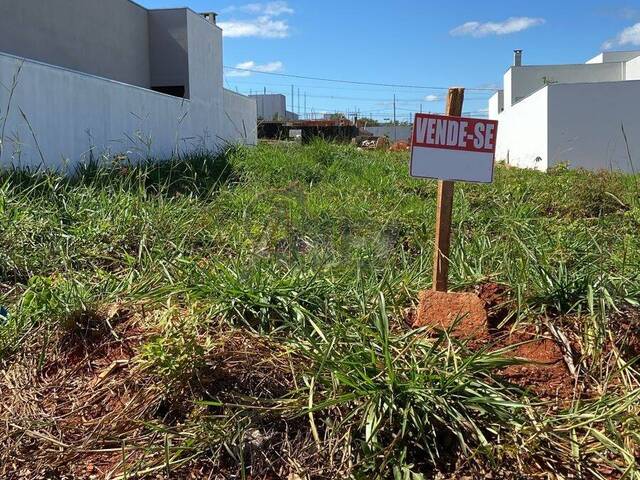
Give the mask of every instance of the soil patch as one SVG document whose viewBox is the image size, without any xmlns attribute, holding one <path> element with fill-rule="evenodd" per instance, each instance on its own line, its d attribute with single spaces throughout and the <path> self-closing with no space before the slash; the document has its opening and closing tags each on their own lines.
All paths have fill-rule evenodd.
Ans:
<svg viewBox="0 0 640 480">
<path fill-rule="evenodd" d="M 493 283 L 485 283 L 478 285 L 475 289 L 476 295 L 484 302 L 487 315 L 488 329 L 493 333 L 497 333 L 497 330 L 501 328 L 508 319 L 509 313 L 509 305 L 511 301 L 509 289 L 504 285 Z"/>
<path fill-rule="evenodd" d="M 489 334 L 487 327 L 487 311 L 484 302 L 476 295 L 472 293 L 458 293 L 438 292 L 429 290 L 420 293 L 420 301 L 418 310 L 412 324 L 413 328 L 426 327 L 432 327 L 437 330 L 448 331 L 456 338 L 471 340 L 476 342 L 486 339 Z"/>
<path fill-rule="evenodd" d="M 148 332 L 139 324 L 140 317 L 128 310 L 115 306 L 111 309 L 73 317 L 75 324 L 71 330 L 50 333 L 45 326 L 31 333 L 31 342 L 4 368 L 0 380 L 0 477 L 9 479 L 26 478 L 104 478 L 106 473 L 116 468 L 122 459 L 120 451 L 123 439 L 136 439 L 144 428 L 140 420 L 150 418 L 158 402 L 159 394 L 158 389 L 144 381 L 133 361 Z M 99 319 L 110 326 L 98 328 Z"/>
<path fill-rule="evenodd" d="M 541 398 L 547 399 L 558 398 L 566 399 L 572 397 L 574 389 L 574 382 L 563 359 L 562 351 L 556 342 L 551 338 L 541 337 L 533 332 L 520 331 L 507 336 L 498 344 L 509 349 L 503 355 L 508 358 L 521 359 L 527 362 L 520 365 L 511 365 L 501 371 L 501 375 L 513 383 L 524 389 L 532 392 Z"/>
<path fill-rule="evenodd" d="M 464 342 L 472 350 L 487 348 L 491 351 L 502 350 L 504 357 L 523 361 L 505 368 L 499 373 L 503 378 L 542 398 L 572 398 L 574 382 L 563 359 L 562 350 L 551 336 L 541 336 L 529 328 L 510 333 L 507 325 L 508 307 L 508 293 L 504 287 L 493 283 L 476 286 L 476 293 L 452 293 L 425 291 L 420 293 L 420 303 L 417 311 L 407 314 L 407 318 L 413 328 L 432 327 L 434 332 L 446 331 L 453 337 Z"/>
</svg>

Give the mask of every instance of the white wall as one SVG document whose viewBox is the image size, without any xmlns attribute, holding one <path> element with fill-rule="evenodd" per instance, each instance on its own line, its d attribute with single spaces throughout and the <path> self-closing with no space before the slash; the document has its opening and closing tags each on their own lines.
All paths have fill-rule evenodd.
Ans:
<svg viewBox="0 0 640 480">
<path fill-rule="evenodd" d="M 225 125 L 225 139 L 229 139 L 238 143 L 242 143 L 248 145 L 257 145 L 257 108 L 255 99 L 241 95 L 226 89 L 224 91 L 224 116 L 223 121 Z"/>
<path fill-rule="evenodd" d="M 553 85 L 549 87 L 549 166 L 567 161 L 572 167 L 582 167 L 593 170 L 610 169 L 632 172 L 622 131 L 622 124 L 626 132 L 636 172 L 640 172 L 640 120 L 638 104 L 640 97 L 640 81 L 627 81 L 590 84 Z"/>
<path fill-rule="evenodd" d="M 43 165 L 49 168 L 60 168 L 93 158 L 108 158 L 114 154 L 126 153 L 134 160 L 148 157 L 167 158 L 176 152 L 184 152 L 199 148 L 216 148 L 206 130 L 213 131 L 216 127 L 206 113 L 194 111 L 192 102 L 121 83 L 31 61 L 26 61 L 0 53 L 0 82 L 11 88 L 14 76 L 21 66 L 12 98 L 9 104 L 10 91 L 0 88 L 0 118 L 7 117 L 0 124 L 4 128 L 0 165 L 32 166 Z"/>
<path fill-rule="evenodd" d="M 508 109 L 512 106 L 512 100 L 513 96 L 512 89 L 512 72 L 513 68 L 509 68 L 504 74 L 503 87 L 503 107 L 505 110 Z"/>
<path fill-rule="evenodd" d="M 504 107 L 504 90 L 499 90 L 489 99 L 488 114 L 488 118 L 493 119 L 497 119 L 499 114 L 503 111 Z"/>
<path fill-rule="evenodd" d="M 390 126 L 386 125 L 384 126 L 375 126 L 367 127 L 365 130 L 370 133 L 377 137 L 386 136 L 392 141 L 407 141 L 411 136 L 412 126 L 408 125 Z"/>
<path fill-rule="evenodd" d="M 548 103 L 548 88 L 543 88 L 509 109 L 505 109 L 498 117 L 499 122 L 497 139 L 496 160 L 506 162 L 510 165 L 527 168 L 546 170 L 548 161 L 547 141 L 548 137 L 547 121 Z"/>
<path fill-rule="evenodd" d="M 599 53 L 599 54 L 585 62 L 587 64 L 604 63 L 604 53 Z"/>
<path fill-rule="evenodd" d="M 255 99 L 257 106 L 257 114 L 259 118 L 267 121 L 271 121 L 276 119 L 283 120 L 287 119 L 286 112 L 286 97 L 281 94 L 258 94 L 256 95 L 250 95 L 251 98 Z"/>
<path fill-rule="evenodd" d="M 505 109 L 548 84 L 565 83 L 582 83 L 615 81 L 624 80 L 624 63 L 602 63 L 596 64 L 556 65 L 511 67 L 505 76 Z"/>
<path fill-rule="evenodd" d="M 625 67 L 626 71 L 626 80 L 640 80 L 640 56 L 636 58 L 627 62 Z"/>
<path fill-rule="evenodd" d="M 0 82 L 8 88 L 0 88 L 0 139 L 2 147 L 0 154 L 0 166 L 40 166 L 59 169 L 91 159 L 109 159 L 116 154 L 127 154 L 133 161 L 150 157 L 165 159 L 177 153 L 183 154 L 198 149 L 216 150 L 224 143 L 231 143 L 244 138 L 226 121 L 222 122 L 223 94 L 217 99 L 181 99 L 126 84 L 0 53 Z M 234 95 L 229 104 L 230 116 L 235 119 L 244 118 L 247 124 L 256 125 L 255 109 L 249 99 Z M 254 139 L 249 130 L 248 143 Z"/>
<path fill-rule="evenodd" d="M 585 63 L 589 64 L 600 63 L 623 62 L 630 60 L 640 55 L 640 51 L 614 51 L 610 52 L 603 52 L 594 57 Z"/>
<path fill-rule="evenodd" d="M 14 165 L 59 168 L 91 159 L 108 159 L 115 154 L 126 154 L 133 159 L 152 157 L 162 159 L 199 149 L 216 150 L 223 144 L 241 140 L 250 143 L 254 139 L 250 130 L 246 136 L 231 125 L 225 113 L 225 98 L 229 101 L 228 110 L 233 119 L 256 126 L 255 105 L 250 100 L 223 94 L 222 30 L 191 10 L 173 11 L 182 20 L 172 23 L 180 28 L 179 37 L 188 39 L 180 44 L 186 51 L 189 100 L 153 92 L 148 89 L 32 60 L 27 60 L 0 52 L 0 139 L 2 146 L 0 153 L 0 166 Z"/>
<path fill-rule="evenodd" d="M 194 120 L 200 122 L 209 137 L 216 144 L 220 135 L 224 135 L 223 112 L 223 75 L 222 30 L 191 10 L 187 11 L 189 78 L 189 97 L 193 105 Z"/>
</svg>

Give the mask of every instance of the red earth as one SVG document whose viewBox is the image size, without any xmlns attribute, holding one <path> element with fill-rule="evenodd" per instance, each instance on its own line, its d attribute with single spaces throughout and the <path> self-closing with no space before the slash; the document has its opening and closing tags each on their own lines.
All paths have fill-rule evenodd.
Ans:
<svg viewBox="0 0 640 480">
<path fill-rule="evenodd" d="M 485 347 L 492 351 L 504 349 L 504 356 L 508 358 L 520 359 L 527 362 L 506 367 L 499 373 L 503 378 L 543 398 L 570 398 L 573 394 L 573 379 L 565 365 L 561 349 L 552 337 L 538 334 L 530 327 L 511 332 L 508 325 L 502 325 L 508 312 L 504 305 L 509 301 L 505 289 L 499 285 L 490 283 L 477 286 L 476 293 L 461 293 L 426 291 L 421 292 L 419 297 L 420 301 L 417 311 L 411 316 L 410 323 L 413 328 L 431 327 L 434 332 L 446 331 L 454 338 L 466 342 L 467 346 L 473 350 Z"/>
</svg>

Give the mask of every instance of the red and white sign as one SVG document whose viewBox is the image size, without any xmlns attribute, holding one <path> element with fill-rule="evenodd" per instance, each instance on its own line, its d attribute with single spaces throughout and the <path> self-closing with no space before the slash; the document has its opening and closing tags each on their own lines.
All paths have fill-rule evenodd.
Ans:
<svg viewBox="0 0 640 480">
<path fill-rule="evenodd" d="M 492 183 L 493 177 L 498 122 L 493 120 L 425 114 L 416 114 L 412 139 L 411 168 L 411 177 L 432 178 L 444 180 L 457 180 L 471 182 Z"/>
</svg>

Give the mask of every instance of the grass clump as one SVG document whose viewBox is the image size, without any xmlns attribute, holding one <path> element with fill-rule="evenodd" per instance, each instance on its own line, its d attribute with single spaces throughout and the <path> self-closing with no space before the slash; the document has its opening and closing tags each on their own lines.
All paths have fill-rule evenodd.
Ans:
<svg viewBox="0 0 640 480">
<path fill-rule="evenodd" d="M 533 332 L 563 347 L 564 360 L 572 365 L 570 395 L 546 399 L 511 382 L 504 370 L 527 364 L 490 342 L 477 347 L 446 332 L 408 329 L 405 320 L 420 290 L 430 287 L 436 182 L 410 179 L 404 152 L 366 151 L 317 141 L 308 145 L 268 145 L 154 163 L 90 165 L 66 177 L 58 173 L 3 170 L 0 175 L 0 304 L 9 314 L 0 318 L 0 403 L 9 407 L 0 416 L 0 476 L 43 470 L 47 475 L 164 478 L 387 478 L 402 479 L 478 477 L 521 478 L 544 475 L 580 478 L 638 478 L 638 402 L 640 379 L 636 367 L 640 321 L 640 246 L 637 177 L 557 168 L 548 174 L 498 167 L 492 186 L 461 184 L 456 188 L 450 279 L 454 290 L 470 290 L 485 282 L 499 283 L 508 293 L 503 322 L 507 330 Z M 57 390 L 79 400 L 70 404 L 50 395 Z"/>
</svg>

